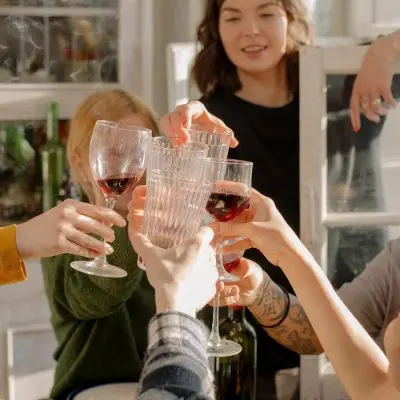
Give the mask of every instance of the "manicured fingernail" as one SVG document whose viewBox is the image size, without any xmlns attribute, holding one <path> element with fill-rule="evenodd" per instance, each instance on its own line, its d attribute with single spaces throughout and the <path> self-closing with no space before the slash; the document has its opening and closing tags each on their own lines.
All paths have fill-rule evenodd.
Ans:
<svg viewBox="0 0 400 400">
<path fill-rule="evenodd" d="M 112 254 L 114 251 L 113 247 L 107 243 L 104 245 L 105 251 L 105 253 L 108 255 Z"/>
</svg>

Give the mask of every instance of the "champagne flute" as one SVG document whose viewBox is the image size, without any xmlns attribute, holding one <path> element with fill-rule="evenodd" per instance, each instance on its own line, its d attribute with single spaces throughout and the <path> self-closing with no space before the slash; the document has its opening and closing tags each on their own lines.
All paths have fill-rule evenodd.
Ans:
<svg viewBox="0 0 400 400">
<path fill-rule="evenodd" d="M 214 159 L 212 169 L 214 186 L 206 207 L 209 214 L 216 220 L 220 222 L 226 222 L 230 221 L 247 209 L 250 203 L 250 197 L 253 163 L 240 160 L 218 160 Z M 214 297 L 213 312 L 213 319 L 211 332 L 208 343 L 208 355 L 216 357 L 221 357 L 232 356 L 239 353 L 242 348 L 238 343 L 225 339 L 221 339 L 219 333 L 219 293 Z M 216 247 L 217 263 L 217 267 L 219 275 L 219 279 L 223 281 L 237 281 L 237 277 L 227 272 L 224 267 L 224 263 L 222 251 L 223 241 L 217 239 Z"/>
<path fill-rule="evenodd" d="M 144 173 L 146 165 L 146 152 L 152 136 L 151 130 L 140 127 L 114 122 L 99 120 L 95 125 L 91 138 L 89 154 L 89 163 L 94 178 L 105 197 L 107 207 L 113 209 L 118 197 L 122 195 L 129 189 L 138 183 Z M 91 275 L 113 278 L 122 278 L 128 274 L 125 270 L 108 263 L 104 254 L 89 261 L 75 261 L 71 263 L 71 267 L 81 272 Z"/>
</svg>

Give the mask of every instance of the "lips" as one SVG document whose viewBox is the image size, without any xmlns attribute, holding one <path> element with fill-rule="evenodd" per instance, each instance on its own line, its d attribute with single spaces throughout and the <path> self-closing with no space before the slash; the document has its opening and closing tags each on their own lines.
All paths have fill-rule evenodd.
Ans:
<svg viewBox="0 0 400 400">
<path fill-rule="evenodd" d="M 255 53 L 266 50 L 268 47 L 269 46 L 255 45 L 250 45 L 242 48 L 241 50 L 246 53 Z"/>
</svg>

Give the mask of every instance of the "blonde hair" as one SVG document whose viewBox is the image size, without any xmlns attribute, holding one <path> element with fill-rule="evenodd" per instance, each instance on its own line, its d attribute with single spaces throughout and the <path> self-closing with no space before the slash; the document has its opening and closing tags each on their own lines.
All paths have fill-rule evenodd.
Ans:
<svg viewBox="0 0 400 400">
<path fill-rule="evenodd" d="M 154 135 L 158 135 L 158 128 L 155 116 L 149 108 L 137 97 L 129 94 L 123 90 L 115 89 L 95 93 L 86 98 L 79 107 L 70 124 L 69 132 L 66 149 L 68 162 L 71 172 L 72 180 L 82 188 L 91 203 L 94 203 L 94 192 L 91 182 L 84 181 L 80 168 L 76 163 L 77 158 L 82 161 L 85 165 L 89 166 L 89 149 L 92 132 L 97 120 L 106 120 L 117 122 L 133 114 L 140 116 L 143 120 L 146 128 L 151 129 Z"/>
</svg>

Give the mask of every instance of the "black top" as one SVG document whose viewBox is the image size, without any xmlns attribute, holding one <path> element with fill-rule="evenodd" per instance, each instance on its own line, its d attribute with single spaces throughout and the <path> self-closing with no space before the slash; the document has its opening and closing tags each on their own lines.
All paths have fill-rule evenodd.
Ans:
<svg viewBox="0 0 400 400">
<path fill-rule="evenodd" d="M 253 187 L 264 195 L 273 199 L 283 216 L 295 232 L 299 234 L 300 213 L 299 206 L 299 101 L 298 96 L 286 106 L 275 108 L 268 108 L 250 103 L 223 89 L 218 89 L 208 99 L 201 99 L 209 112 L 223 120 L 234 132 L 240 143 L 238 147 L 230 150 L 229 157 L 253 162 Z M 257 331 L 258 343 L 258 364 L 259 372 L 270 373 L 280 369 L 299 366 L 299 356 L 295 353 L 288 350 L 269 337 L 250 315 L 250 321 Z M 257 250 L 251 249 L 245 255 L 259 264 L 270 276 L 277 283 L 283 286 L 293 293 L 292 289 L 285 276 L 280 269 L 272 265 Z"/>
</svg>

